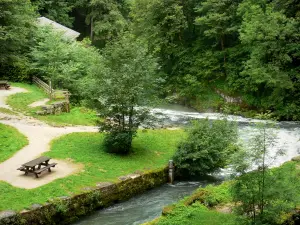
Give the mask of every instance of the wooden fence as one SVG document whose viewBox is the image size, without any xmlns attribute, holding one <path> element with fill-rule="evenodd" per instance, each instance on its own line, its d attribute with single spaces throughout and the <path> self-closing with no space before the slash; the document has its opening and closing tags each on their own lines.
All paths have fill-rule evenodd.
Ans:
<svg viewBox="0 0 300 225">
<path fill-rule="evenodd" d="M 52 94 L 54 93 L 54 88 L 53 90 L 51 86 L 50 88 L 51 83 L 50 81 L 49 83 L 50 85 L 49 85 L 43 81 L 38 78 L 34 76 L 33 78 L 33 82 L 39 87 L 43 89 L 48 95 L 49 93 L 50 98 L 52 98 Z"/>
<path fill-rule="evenodd" d="M 34 76 L 33 77 L 33 81 L 36 85 L 44 90 L 49 96 L 50 100 L 57 99 L 65 99 L 65 100 L 68 104 L 68 111 L 67 109 L 68 113 L 70 109 L 69 104 L 69 98 L 71 94 L 70 93 L 68 90 L 56 90 L 52 88 L 51 82 L 50 80 L 49 85 L 40 79 Z"/>
</svg>

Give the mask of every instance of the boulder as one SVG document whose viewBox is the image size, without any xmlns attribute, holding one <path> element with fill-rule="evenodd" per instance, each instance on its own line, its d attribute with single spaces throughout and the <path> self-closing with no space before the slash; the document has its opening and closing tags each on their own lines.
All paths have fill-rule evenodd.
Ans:
<svg viewBox="0 0 300 225">
<path fill-rule="evenodd" d="M 293 156 L 292 161 L 300 162 L 300 154 L 299 156 L 294 157 Z"/>
</svg>

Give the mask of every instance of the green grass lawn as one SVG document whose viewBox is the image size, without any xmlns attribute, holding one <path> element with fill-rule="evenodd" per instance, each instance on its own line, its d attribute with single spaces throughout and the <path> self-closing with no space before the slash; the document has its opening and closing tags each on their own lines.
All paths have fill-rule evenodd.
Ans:
<svg viewBox="0 0 300 225">
<path fill-rule="evenodd" d="M 40 110 L 40 107 L 32 108 L 28 106 L 32 103 L 43 99 L 48 98 L 48 95 L 41 89 L 34 85 L 27 84 L 23 83 L 12 83 L 12 86 L 20 87 L 29 91 L 25 93 L 19 93 L 12 95 L 7 98 L 7 103 L 15 110 L 34 117 L 46 122 L 51 125 L 57 126 L 76 125 L 83 125 L 92 126 L 96 125 L 98 118 L 95 111 L 87 109 L 83 107 L 71 107 L 71 113 L 62 113 L 58 115 L 49 115 L 41 116 L 36 114 L 36 111 Z"/>
<path fill-rule="evenodd" d="M 15 153 L 26 145 L 28 144 L 28 142 L 27 138 L 16 129 L 10 126 L 6 125 L 0 123 L 0 162 L 2 162 L 6 160 L 12 156 Z"/>
<path fill-rule="evenodd" d="M 182 130 L 150 130 L 146 132 L 140 131 L 137 138 L 133 140 L 133 150 L 131 154 L 127 156 L 122 156 L 106 153 L 103 148 L 102 144 L 103 138 L 103 134 L 97 133 L 75 133 L 64 136 L 54 141 L 51 147 L 51 151 L 44 154 L 57 159 L 64 159 L 71 158 L 75 163 L 79 163 L 84 165 L 83 171 L 77 174 L 72 175 L 62 179 L 58 179 L 46 185 L 34 189 L 28 190 L 14 187 L 4 182 L 0 182 L 0 211 L 8 209 L 20 210 L 35 203 L 45 203 L 48 199 L 61 196 L 72 195 L 72 194 L 82 192 L 84 187 L 93 186 L 100 182 L 110 181 L 111 182 L 117 181 L 118 177 L 139 171 L 145 171 L 159 169 L 167 165 L 168 161 L 173 155 L 178 143 L 185 135 Z"/>
<path fill-rule="evenodd" d="M 7 104 L 11 106 L 14 110 L 19 111 L 25 113 L 32 113 L 36 110 L 27 106 L 31 104 L 32 103 L 49 97 L 48 96 L 42 89 L 41 89 L 34 85 L 27 84 L 23 83 L 12 83 L 12 86 L 19 87 L 26 89 L 29 92 L 19 93 L 15 94 L 8 97 L 7 100 Z"/>
<path fill-rule="evenodd" d="M 39 115 L 35 115 L 35 117 L 46 122 L 51 125 L 58 126 L 74 125 L 78 125 L 95 126 L 97 123 L 98 118 L 95 111 L 88 109 L 84 107 L 72 107 L 71 105 L 71 108 L 70 113 L 63 113 L 56 115 L 45 115 L 41 116 Z"/>
</svg>

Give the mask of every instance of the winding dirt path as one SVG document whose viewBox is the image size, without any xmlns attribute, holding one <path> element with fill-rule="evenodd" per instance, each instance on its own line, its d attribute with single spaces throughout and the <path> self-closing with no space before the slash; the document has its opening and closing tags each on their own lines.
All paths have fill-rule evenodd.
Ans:
<svg viewBox="0 0 300 225">
<path fill-rule="evenodd" d="M 33 107 L 31 108 L 41 106 L 45 105 L 49 100 L 50 102 L 50 99 L 46 98 L 39 101 L 35 102 L 34 102 L 28 106 L 31 107 Z"/>
<path fill-rule="evenodd" d="M 29 144 L 19 151 L 9 159 L 0 164 L 0 180 L 7 182 L 14 186 L 28 189 L 35 188 L 48 183 L 56 179 L 64 177 L 76 172 L 78 172 L 82 169 L 82 165 L 73 163 L 69 161 L 53 159 L 49 162 L 55 162 L 59 164 L 53 169 L 51 173 L 45 172 L 38 179 L 33 176 L 25 176 L 23 172 L 18 171 L 17 168 L 23 164 L 38 157 L 43 153 L 50 150 L 50 142 L 57 137 L 74 132 L 96 132 L 99 130 L 95 127 L 82 126 L 66 127 L 52 127 L 36 119 L 21 115 L 22 116 L 17 116 L 0 113 L 0 123 L 6 124 L 16 128 L 28 138 Z M 11 108 L 5 104 L 5 98 L 10 95 L 27 90 L 23 89 L 17 88 L 13 88 L 10 90 L 0 90 L 0 107 Z"/>
</svg>

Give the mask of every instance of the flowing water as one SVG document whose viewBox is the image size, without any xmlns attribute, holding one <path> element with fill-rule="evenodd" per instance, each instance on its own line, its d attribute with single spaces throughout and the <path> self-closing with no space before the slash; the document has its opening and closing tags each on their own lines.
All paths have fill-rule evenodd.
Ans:
<svg viewBox="0 0 300 225">
<path fill-rule="evenodd" d="M 117 204 L 109 208 L 102 210 L 96 212 L 90 216 L 84 218 L 74 225 L 134 225 L 143 223 L 151 220 L 160 215 L 163 207 L 176 201 L 192 193 L 197 187 L 207 185 L 207 182 L 180 182 L 174 185 L 165 185 L 133 198 L 125 202 Z M 285 154 L 285 155 L 279 157 L 273 162 L 273 166 L 278 166 L 284 162 L 290 160 L 291 158 L 300 154 L 300 124 L 297 122 L 278 122 L 277 125 L 280 128 L 275 130 L 277 134 L 277 143 L 273 148 L 275 153 L 279 149 L 283 149 Z M 154 109 L 151 112 L 162 121 L 165 126 L 180 126 L 188 124 L 191 119 L 201 119 L 208 118 L 212 120 L 222 118 L 223 115 L 216 113 L 199 113 L 192 109 L 176 105 L 172 105 Z M 238 116 L 228 116 L 227 118 L 238 122 L 239 132 L 240 138 L 246 142 L 251 138 L 255 130 L 254 126 L 251 124 L 254 122 L 267 122 L 261 120 L 249 119 Z"/>
<path fill-rule="evenodd" d="M 76 223 L 73 225 L 136 225 L 150 221 L 157 217 L 161 215 L 162 208 L 165 206 L 175 202 L 184 197 L 191 194 L 194 190 L 201 186 L 203 187 L 207 185 L 207 182 L 203 181 L 204 182 L 180 182 L 173 184 L 175 185 L 166 184 L 158 188 L 149 191 L 141 195 L 135 197 L 125 202 L 117 204 L 104 210 L 100 210 Z"/>
<path fill-rule="evenodd" d="M 270 156 L 278 150 L 280 149 L 284 151 L 284 155 L 279 156 L 276 160 L 272 162 L 272 166 L 278 166 L 287 161 L 291 160 L 291 158 L 300 154 L 300 122 L 292 122 L 284 121 L 282 122 L 277 122 L 276 125 L 277 128 L 270 128 L 276 135 L 276 141 L 275 146 L 272 147 L 272 151 Z M 162 121 L 164 125 L 169 127 L 186 125 L 192 120 L 203 119 L 207 118 L 211 120 L 220 119 L 224 118 L 226 116 L 219 113 L 199 113 L 192 109 L 178 105 L 172 105 L 154 109 L 153 108 L 152 113 Z M 238 122 L 239 134 L 240 138 L 246 145 L 249 140 L 255 133 L 257 130 L 254 125 L 254 123 L 260 122 L 264 123 L 268 121 L 255 119 L 246 118 L 239 116 L 230 115 L 226 117 L 229 120 Z"/>
</svg>

